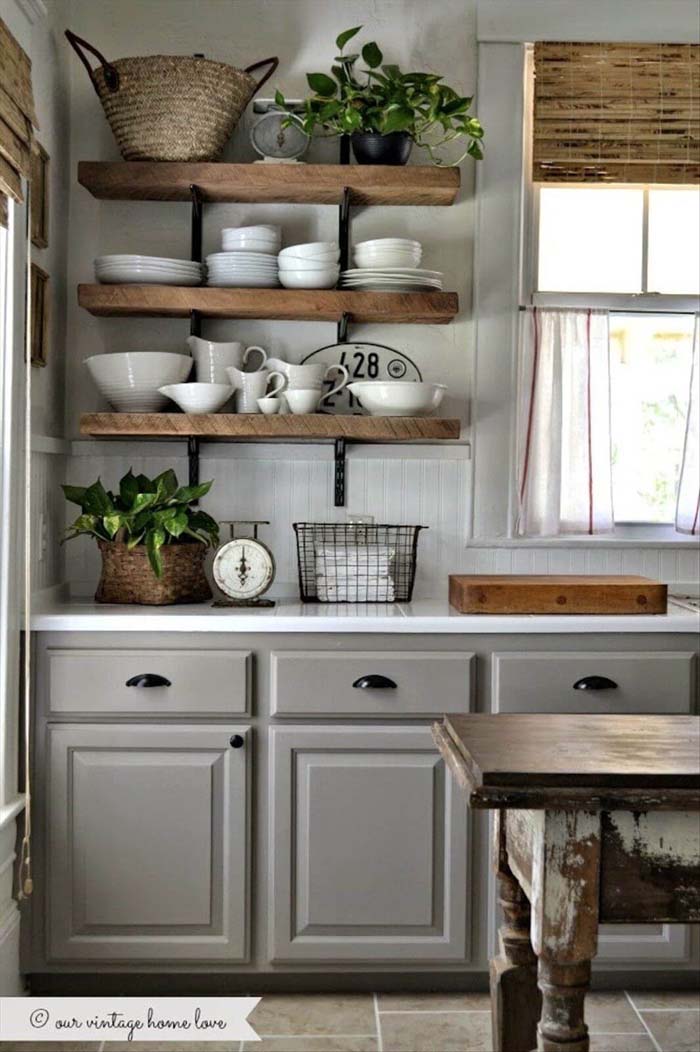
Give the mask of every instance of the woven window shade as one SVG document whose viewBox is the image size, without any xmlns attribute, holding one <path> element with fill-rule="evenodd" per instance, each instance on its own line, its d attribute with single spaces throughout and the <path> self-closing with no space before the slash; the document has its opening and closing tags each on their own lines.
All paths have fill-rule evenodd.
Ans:
<svg viewBox="0 0 700 1052">
<path fill-rule="evenodd" d="M 535 44 L 534 128 L 533 133 L 533 180 L 539 182 L 602 182 L 690 184 L 700 181 L 700 46 L 689 44 L 665 44 L 548 42 Z"/>
<path fill-rule="evenodd" d="M 0 18 L 0 194 L 4 198 L 10 197 L 19 202 L 23 201 L 21 177 L 30 178 L 31 152 L 33 129 L 38 128 L 32 90 L 31 73 L 31 61 L 3 22 Z M 6 217 L 7 203 L 5 199 L 0 204 L 0 223 Z"/>
</svg>

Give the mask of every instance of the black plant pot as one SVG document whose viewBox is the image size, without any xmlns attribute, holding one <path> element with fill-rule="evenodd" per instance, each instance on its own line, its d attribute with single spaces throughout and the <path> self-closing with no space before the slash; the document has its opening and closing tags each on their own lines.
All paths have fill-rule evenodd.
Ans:
<svg viewBox="0 0 700 1052">
<path fill-rule="evenodd" d="M 351 143 L 353 152 L 358 164 L 373 165 L 391 165 L 396 166 L 405 165 L 409 158 L 413 143 L 411 136 L 405 132 L 396 132 L 387 134 L 355 132 L 351 136 Z"/>
</svg>

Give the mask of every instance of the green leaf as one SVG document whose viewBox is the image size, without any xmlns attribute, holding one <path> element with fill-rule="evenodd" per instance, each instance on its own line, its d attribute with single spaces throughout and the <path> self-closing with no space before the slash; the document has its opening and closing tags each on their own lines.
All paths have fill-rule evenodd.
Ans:
<svg viewBox="0 0 700 1052">
<path fill-rule="evenodd" d="M 116 535 L 123 523 L 122 515 L 117 512 L 112 514 L 104 516 L 102 522 L 111 540 Z"/>
<path fill-rule="evenodd" d="M 470 143 L 470 144 L 467 150 L 468 154 L 474 158 L 478 160 L 483 159 L 483 151 L 479 142 L 475 140 Z"/>
<path fill-rule="evenodd" d="M 279 89 L 276 89 L 274 98 L 276 105 L 286 109 L 286 101 L 283 95 Z"/>
<path fill-rule="evenodd" d="M 335 41 L 337 49 L 342 50 L 347 42 L 355 36 L 363 27 L 362 25 L 340 32 Z"/>
<path fill-rule="evenodd" d="M 213 480 L 192 486 L 180 487 L 176 492 L 172 498 L 173 502 L 186 504 L 200 499 L 208 493 L 213 484 Z"/>
<path fill-rule="evenodd" d="M 188 517 L 187 513 L 183 511 L 179 511 L 168 520 L 164 524 L 167 532 L 174 537 L 179 537 L 188 526 Z"/>
<path fill-rule="evenodd" d="M 142 532 L 131 537 L 127 541 L 127 547 L 130 551 L 143 541 L 144 534 Z"/>
<path fill-rule="evenodd" d="M 160 474 L 153 480 L 156 487 L 157 503 L 160 503 L 171 498 L 176 492 L 178 488 L 178 482 L 174 470 L 170 468 Z"/>
<path fill-rule="evenodd" d="M 307 80 L 312 90 L 318 95 L 324 98 L 328 98 L 334 96 L 337 90 L 336 85 L 332 78 L 325 74 L 321 73 L 312 73 L 307 75 Z"/>
<path fill-rule="evenodd" d="M 146 536 L 146 543 L 149 561 L 156 577 L 160 578 L 162 575 L 162 558 L 160 550 L 166 539 L 165 529 L 159 527 L 155 529 L 149 530 Z"/>
<path fill-rule="evenodd" d="M 363 60 L 371 70 L 380 66 L 383 60 L 383 54 L 375 42 L 368 42 L 362 49 L 362 56 Z"/>
<path fill-rule="evenodd" d="M 138 485 L 139 493 L 156 493 L 156 487 L 153 481 L 143 474 L 139 474 L 136 478 Z"/>
<path fill-rule="evenodd" d="M 405 107 L 397 107 L 388 111 L 383 122 L 382 133 L 389 134 L 394 132 L 411 130 L 414 124 L 414 118 L 413 111 Z"/>
<path fill-rule="evenodd" d="M 131 509 L 134 501 L 139 491 L 139 485 L 130 468 L 128 472 L 120 481 L 120 496 L 126 510 Z"/>
<path fill-rule="evenodd" d="M 156 493 L 152 492 L 139 492 L 133 502 L 130 510 L 133 515 L 136 515 L 146 509 L 151 507 L 156 501 L 157 497 Z"/>
<path fill-rule="evenodd" d="M 84 496 L 86 491 L 86 487 L 79 487 L 67 485 L 62 485 L 63 492 L 67 500 L 82 507 L 84 502 Z"/>
<path fill-rule="evenodd" d="M 109 495 L 105 490 L 99 478 L 95 483 L 86 489 L 83 498 L 83 506 L 87 512 L 100 516 L 106 515 L 114 511 L 114 507 Z"/>
<path fill-rule="evenodd" d="M 401 72 L 399 67 L 394 64 L 389 64 L 381 67 L 386 76 L 393 82 L 397 81 L 401 79 Z"/>
</svg>

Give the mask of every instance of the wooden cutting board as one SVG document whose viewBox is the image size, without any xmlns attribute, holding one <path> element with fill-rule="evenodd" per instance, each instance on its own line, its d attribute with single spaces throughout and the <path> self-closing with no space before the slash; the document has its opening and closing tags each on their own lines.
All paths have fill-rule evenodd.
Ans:
<svg viewBox="0 0 700 1052">
<path fill-rule="evenodd" d="M 605 575 L 461 575 L 449 576 L 449 600 L 451 605 L 462 614 L 599 614 L 603 615 L 650 614 L 665 614 L 667 610 L 667 586 L 651 579 L 639 576 Z"/>
</svg>

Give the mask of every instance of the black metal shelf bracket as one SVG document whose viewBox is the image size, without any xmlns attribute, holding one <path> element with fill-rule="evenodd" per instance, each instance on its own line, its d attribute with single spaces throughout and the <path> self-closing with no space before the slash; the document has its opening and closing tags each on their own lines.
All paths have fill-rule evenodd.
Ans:
<svg viewBox="0 0 700 1052">
<path fill-rule="evenodd" d="M 348 338 L 348 327 L 350 319 L 349 313 L 343 312 L 337 324 L 337 343 L 346 343 Z"/>
<path fill-rule="evenodd" d="M 350 202 L 351 192 L 349 187 L 345 186 L 343 189 L 343 194 L 339 208 L 339 236 L 340 258 L 340 266 L 341 272 L 348 268 L 349 256 L 349 237 L 350 215 Z"/>
<path fill-rule="evenodd" d="M 195 486 L 199 484 L 199 467 L 200 439 L 195 436 L 189 436 L 187 440 L 188 470 L 188 486 Z"/>
<path fill-rule="evenodd" d="M 191 260 L 202 263 L 203 203 L 200 188 L 194 184 L 190 184 L 190 192 L 192 208 L 191 219 Z"/>
<path fill-rule="evenodd" d="M 347 441 L 344 437 L 335 438 L 334 447 L 334 455 L 335 477 L 334 481 L 335 507 L 345 507 L 346 477 L 346 463 Z"/>
</svg>

